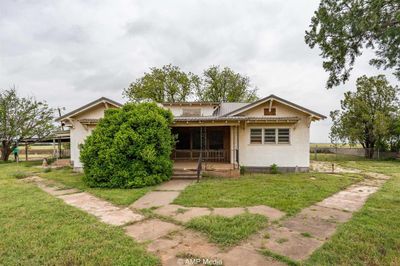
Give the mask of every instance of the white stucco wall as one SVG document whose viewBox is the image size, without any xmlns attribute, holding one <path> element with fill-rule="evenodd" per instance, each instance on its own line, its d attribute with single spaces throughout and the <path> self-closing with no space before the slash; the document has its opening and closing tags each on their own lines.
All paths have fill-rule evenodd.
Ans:
<svg viewBox="0 0 400 266">
<path fill-rule="evenodd" d="M 213 113 L 215 109 L 214 106 L 203 105 L 199 106 L 179 106 L 171 105 L 173 106 L 167 105 L 165 105 L 164 108 L 169 109 L 175 117 L 176 116 L 182 116 L 183 109 L 201 109 L 201 116 L 211 116 Z"/>
<path fill-rule="evenodd" d="M 277 116 L 296 116 L 302 119 L 295 125 L 283 124 L 266 124 L 262 125 L 256 124 L 247 124 L 244 128 L 240 126 L 239 133 L 239 151 L 240 149 L 239 161 L 240 165 L 251 167 L 268 167 L 275 163 L 280 167 L 309 167 L 309 137 L 308 116 L 301 112 L 286 106 L 277 103 L 273 106 L 277 108 Z M 290 144 L 250 144 L 250 128 L 290 128 Z M 260 116 L 264 115 L 263 108 L 269 108 L 267 103 L 266 105 L 258 107 L 245 113 L 248 116 Z"/>
<path fill-rule="evenodd" d="M 87 136 L 89 136 L 94 128 L 94 126 L 90 126 L 86 127 L 79 122 L 78 119 L 99 119 L 104 117 L 105 106 L 101 104 L 85 112 L 71 118 L 74 126 L 70 129 L 71 139 L 71 159 L 74 168 L 80 168 L 83 166 L 79 159 L 80 155 L 80 151 L 79 148 L 80 144 L 83 144 Z"/>
</svg>

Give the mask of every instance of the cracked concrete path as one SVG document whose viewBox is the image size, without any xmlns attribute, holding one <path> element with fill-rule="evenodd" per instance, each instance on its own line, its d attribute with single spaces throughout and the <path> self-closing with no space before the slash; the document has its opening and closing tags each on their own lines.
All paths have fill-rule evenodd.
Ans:
<svg viewBox="0 0 400 266">
<path fill-rule="evenodd" d="M 155 190 L 148 193 L 130 205 L 131 208 L 136 209 L 142 209 L 155 207 L 159 207 L 167 205 L 173 202 L 173 201 L 180 193 L 183 190 L 188 186 L 194 182 L 191 180 L 170 180 L 162 184 L 155 188 Z"/>
<path fill-rule="evenodd" d="M 114 205 L 107 201 L 98 198 L 86 192 L 82 192 L 77 189 L 66 189 L 62 186 L 55 184 L 54 186 L 47 184 L 45 180 L 37 176 L 30 177 L 24 179 L 25 182 L 33 182 L 44 191 L 62 200 L 67 204 L 73 206 L 97 217 L 104 223 L 118 226 L 142 220 L 146 217 L 142 215 L 134 212 L 128 208 L 121 208 Z"/>
<path fill-rule="evenodd" d="M 377 191 L 389 177 L 381 174 L 371 173 L 364 173 L 367 177 L 365 180 L 350 186 L 346 189 L 335 194 L 303 210 L 295 216 L 282 220 L 280 225 L 274 225 L 264 231 L 260 232 L 247 242 L 255 248 L 265 248 L 273 252 L 290 258 L 294 260 L 305 260 L 318 248 L 334 234 L 338 225 L 346 222 L 351 219 L 352 213 L 357 211 L 363 207 L 369 196 Z"/>
</svg>

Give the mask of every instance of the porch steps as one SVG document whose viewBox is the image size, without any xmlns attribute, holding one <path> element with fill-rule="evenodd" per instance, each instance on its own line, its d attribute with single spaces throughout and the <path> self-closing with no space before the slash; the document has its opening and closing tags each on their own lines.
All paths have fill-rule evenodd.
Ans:
<svg viewBox="0 0 400 266">
<path fill-rule="evenodd" d="M 193 179 L 193 180 L 197 179 L 197 171 L 192 170 L 178 169 L 174 169 L 171 179 Z"/>
</svg>

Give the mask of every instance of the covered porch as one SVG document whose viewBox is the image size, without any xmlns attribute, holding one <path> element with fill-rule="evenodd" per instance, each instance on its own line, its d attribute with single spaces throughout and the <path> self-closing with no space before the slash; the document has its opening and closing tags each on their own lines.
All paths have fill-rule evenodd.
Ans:
<svg viewBox="0 0 400 266">
<path fill-rule="evenodd" d="M 196 167 L 201 154 L 203 163 L 203 164 L 212 163 L 216 166 L 224 168 L 232 168 L 238 161 L 238 151 L 234 135 L 237 128 L 229 125 L 225 126 L 215 125 L 217 126 L 176 126 L 172 127 L 172 131 L 176 138 L 176 143 L 175 148 L 172 154 L 172 158 L 176 165 L 192 167 L 192 166 Z"/>
</svg>

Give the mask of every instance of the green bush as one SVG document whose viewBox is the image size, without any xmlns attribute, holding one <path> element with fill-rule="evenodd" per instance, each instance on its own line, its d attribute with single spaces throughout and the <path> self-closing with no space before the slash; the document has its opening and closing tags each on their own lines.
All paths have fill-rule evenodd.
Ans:
<svg viewBox="0 0 400 266">
<path fill-rule="evenodd" d="M 270 173 L 273 174 L 278 174 L 279 173 L 277 163 L 276 165 L 275 163 L 271 165 L 270 168 Z"/>
<path fill-rule="evenodd" d="M 81 152 L 80 159 L 84 166 L 84 182 L 91 187 L 126 188 L 141 187 L 153 185 L 157 184 L 169 179 L 172 173 L 172 162 L 170 158 L 174 142 L 174 139 L 170 129 L 170 125 L 173 120 L 171 112 L 159 107 L 153 103 L 143 103 L 139 104 L 129 103 L 118 109 L 112 109 L 106 110 L 104 118 L 99 123 L 92 133 L 81 147 Z"/>
</svg>

